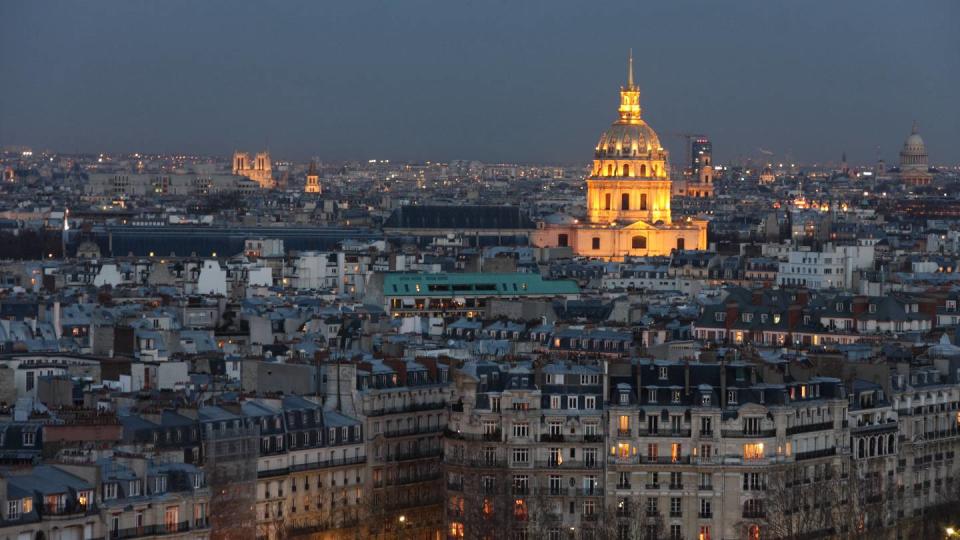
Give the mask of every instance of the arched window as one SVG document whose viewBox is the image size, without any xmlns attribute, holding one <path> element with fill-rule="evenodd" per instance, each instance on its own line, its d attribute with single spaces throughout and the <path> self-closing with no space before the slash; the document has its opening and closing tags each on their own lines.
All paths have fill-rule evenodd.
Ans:
<svg viewBox="0 0 960 540">
<path fill-rule="evenodd" d="M 608 194 L 605 194 L 605 204 L 604 209 L 607 210 L 611 210 L 612 202 L 612 196 L 610 193 L 606 193 Z"/>
<path fill-rule="evenodd" d="M 641 164 L 640 167 L 640 176 L 646 176 L 646 166 L 645 164 Z"/>
<path fill-rule="evenodd" d="M 632 249 L 647 249 L 647 240 L 645 236 L 633 236 L 632 239 Z"/>
<path fill-rule="evenodd" d="M 683 251 L 685 248 L 685 239 L 683 238 L 678 238 L 677 241 L 676 245 L 676 249 L 679 251 Z"/>
<path fill-rule="evenodd" d="M 621 209 L 624 210 L 629 210 L 630 208 L 630 196 L 627 192 L 627 194 L 622 194 L 621 199 Z"/>
<path fill-rule="evenodd" d="M 643 210 L 647 210 L 647 194 L 641 194 L 640 199 L 640 209 Z"/>
<path fill-rule="evenodd" d="M 625 177 L 629 177 L 630 175 L 630 167 L 628 164 L 624 164 L 626 165 L 623 165 L 623 174 L 621 174 Z"/>
<path fill-rule="evenodd" d="M 888 439 L 887 448 L 887 452 L 890 453 L 894 453 L 895 445 L 895 439 L 893 434 L 889 434 L 887 437 Z"/>
<path fill-rule="evenodd" d="M 862 438 L 858 439 L 858 457 L 860 458 L 864 458 L 865 456 L 865 445 L 864 440 L 865 439 Z"/>
<path fill-rule="evenodd" d="M 607 169 L 607 176 L 613 176 L 613 164 L 608 164 Z"/>
</svg>

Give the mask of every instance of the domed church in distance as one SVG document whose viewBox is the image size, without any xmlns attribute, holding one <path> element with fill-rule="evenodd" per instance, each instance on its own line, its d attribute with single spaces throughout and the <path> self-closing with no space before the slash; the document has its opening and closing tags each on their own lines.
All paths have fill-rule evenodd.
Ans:
<svg viewBox="0 0 960 540">
<path fill-rule="evenodd" d="M 919 133 L 918 124 L 914 122 L 911 133 L 906 140 L 900 153 L 899 176 L 904 183 L 915 186 L 930 184 L 933 176 L 929 171 L 928 157 L 924 142 Z"/>
<path fill-rule="evenodd" d="M 532 237 L 532 243 L 538 247 L 571 247 L 576 255 L 619 261 L 628 256 L 668 255 L 673 250 L 697 250 L 706 248 L 707 221 L 689 218 L 675 223 L 671 216 L 671 184 L 667 152 L 662 146 L 656 132 L 642 119 L 639 87 L 634 84 L 632 52 L 629 59 L 627 84 L 620 91 L 619 117 L 601 137 L 596 147 L 591 176 L 587 180 L 587 214 L 585 223 L 577 220 L 544 222 Z"/>
</svg>

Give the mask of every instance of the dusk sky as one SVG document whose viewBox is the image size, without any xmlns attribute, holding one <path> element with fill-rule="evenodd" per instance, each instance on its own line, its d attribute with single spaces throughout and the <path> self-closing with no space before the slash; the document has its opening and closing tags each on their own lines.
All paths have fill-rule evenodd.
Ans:
<svg viewBox="0 0 960 540">
<path fill-rule="evenodd" d="M 933 164 L 960 163 L 960 3 L 955 0 L 803 1 L 758 0 L 637 2 L 533 1 L 385 1 L 377 2 L 129 1 L 52 2 L 2 0 L 0 8 L 0 145 L 21 145 L 65 151 L 230 153 L 235 149 L 254 151 L 268 147 L 275 158 L 450 160 L 580 163 L 588 161 L 599 134 L 615 117 L 619 85 L 625 81 L 627 49 L 633 47 L 644 116 L 674 154 L 684 147 L 676 133 L 704 133 L 712 137 L 717 161 L 760 156 L 759 147 L 774 151 L 774 160 L 837 161 L 844 149 L 852 163 L 873 162 L 879 145 L 882 157 L 892 164 L 914 120 L 918 121 Z"/>
</svg>

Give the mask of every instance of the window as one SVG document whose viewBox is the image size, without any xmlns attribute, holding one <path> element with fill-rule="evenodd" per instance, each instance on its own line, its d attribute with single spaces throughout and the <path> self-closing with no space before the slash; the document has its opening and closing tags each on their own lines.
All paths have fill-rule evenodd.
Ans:
<svg viewBox="0 0 960 540">
<path fill-rule="evenodd" d="M 512 454 L 514 463 L 524 464 L 529 462 L 529 448 L 514 448 Z"/>
<path fill-rule="evenodd" d="M 117 498 L 117 483 L 105 483 L 103 486 L 103 496 L 104 500 L 111 500 Z"/>
<path fill-rule="evenodd" d="M 639 235 L 632 237 L 632 249 L 647 249 L 647 244 L 646 237 Z"/>
<path fill-rule="evenodd" d="M 646 511 L 648 516 L 654 516 L 658 514 L 658 509 L 657 498 L 653 497 L 648 497 L 646 500 Z"/>
<path fill-rule="evenodd" d="M 712 473 L 699 473 L 699 480 L 698 487 L 701 489 L 712 489 Z"/>
<path fill-rule="evenodd" d="M 585 409 L 590 410 L 596 409 L 596 396 L 586 396 L 584 399 L 584 405 Z"/>
<path fill-rule="evenodd" d="M 647 194 L 643 193 L 645 194 L 641 194 L 640 199 L 640 210 L 647 210 Z"/>
<path fill-rule="evenodd" d="M 604 199 L 604 209 L 607 210 L 611 210 L 612 206 L 612 196 L 610 193 L 606 193 Z"/>
<path fill-rule="evenodd" d="M 559 234 L 558 237 L 558 247 L 566 247 L 569 245 L 569 241 L 568 234 L 563 233 L 565 234 Z"/>
<path fill-rule="evenodd" d="M 596 466 L 597 460 L 597 450 L 594 448 L 585 448 L 583 452 L 583 459 L 586 467 L 592 468 Z"/>
<path fill-rule="evenodd" d="M 629 210 L 630 206 L 630 198 L 629 194 L 622 194 L 621 201 L 621 209 L 624 210 Z M 628 166 L 625 166 L 625 171 L 627 170 L 626 167 Z M 630 176 L 627 174 L 623 175 L 626 176 Z"/>
<path fill-rule="evenodd" d="M 568 409 L 574 410 L 579 408 L 578 403 L 578 396 L 569 396 L 568 395 L 567 400 Z"/>
<path fill-rule="evenodd" d="M 513 437 L 529 437 L 529 423 L 514 423 L 513 426 Z"/>
<path fill-rule="evenodd" d="M 700 498 L 700 513 L 701 517 L 712 517 L 711 503 L 710 499 Z"/>
<path fill-rule="evenodd" d="M 743 445 L 743 459 L 747 460 L 751 460 L 762 459 L 764 456 L 764 447 L 763 443 L 747 443 Z"/>
<path fill-rule="evenodd" d="M 678 238 L 676 244 L 676 249 L 679 251 L 683 251 L 685 248 L 685 239 L 683 238 Z"/>
<path fill-rule="evenodd" d="M 727 399 L 728 404 L 737 404 L 737 392 L 734 390 L 728 390 Z"/>
<path fill-rule="evenodd" d="M 140 495 L 140 480 L 134 480 L 129 482 L 128 487 L 128 496 L 132 497 Z"/>
<path fill-rule="evenodd" d="M 748 417 L 744 419 L 744 434 L 749 435 L 759 435 L 761 430 L 761 418 L 757 417 Z"/>
<path fill-rule="evenodd" d="M 175 532 L 178 530 L 179 520 L 179 507 L 175 506 L 165 508 L 164 520 L 164 524 L 168 532 Z"/>
<path fill-rule="evenodd" d="M 22 499 L 22 514 L 30 514 L 33 510 L 33 501 L 32 497 L 27 497 Z"/>
<path fill-rule="evenodd" d="M 7 519 L 12 520 L 16 520 L 20 518 L 20 500 L 14 500 L 12 501 L 8 501 L 7 515 Z"/>
<path fill-rule="evenodd" d="M 663 366 L 662 366 L 658 368 L 658 376 L 660 380 L 664 380 L 668 379 L 668 368 Z"/>
<path fill-rule="evenodd" d="M 672 497 L 670 501 L 670 517 L 679 517 L 682 515 L 681 504 L 682 499 L 679 497 Z"/>
<path fill-rule="evenodd" d="M 598 237 L 593 237 L 592 240 L 592 249 L 596 250 L 601 248 L 600 247 L 600 238 Z"/>
<path fill-rule="evenodd" d="M 25 431 L 23 434 L 23 446 L 34 446 L 35 442 L 35 432 L 29 431 Z"/>
</svg>

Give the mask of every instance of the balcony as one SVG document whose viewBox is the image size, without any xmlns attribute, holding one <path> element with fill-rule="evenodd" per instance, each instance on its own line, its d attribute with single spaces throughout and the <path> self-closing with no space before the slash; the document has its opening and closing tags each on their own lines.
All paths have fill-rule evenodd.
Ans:
<svg viewBox="0 0 960 540">
<path fill-rule="evenodd" d="M 710 512 L 699 512 L 698 514 L 698 518 L 701 519 L 712 519 L 712 511 Z"/>
<path fill-rule="evenodd" d="M 542 434 L 540 440 L 542 442 L 557 442 L 557 443 L 565 441 L 564 435 L 560 434 Z"/>
<path fill-rule="evenodd" d="M 563 469 L 595 469 L 600 468 L 600 463 L 596 460 L 579 461 L 571 460 L 558 460 L 550 459 L 548 460 L 539 460 L 535 462 L 535 467 L 540 468 Z"/>
<path fill-rule="evenodd" d="M 761 509 L 744 509 L 743 514 L 742 512 L 742 517 L 746 519 L 764 519 L 766 516 L 765 512 Z"/>
<path fill-rule="evenodd" d="M 434 434 L 443 431 L 443 427 L 439 426 L 426 426 L 394 430 L 383 432 L 383 436 L 389 438 L 403 437 L 424 434 Z"/>
<path fill-rule="evenodd" d="M 618 429 L 617 432 L 617 436 L 620 437 L 627 438 L 631 437 L 632 433 L 633 432 L 629 429 Z"/>
<path fill-rule="evenodd" d="M 627 490 L 631 489 L 631 484 L 629 483 L 619 483 L 616 485 L 616 489 Z"/>
<path fill-rule="evenodd" d="M 598 434 L 584 434 L 583 437 L 583 442 L 590 443 L 598 443 L 603 442 L 603 436 Z"/>
<path fill-rule="evenodd" d="M 683 488 L 683 484 L 670 484 L 669 487 L 670 490 L 682 490 Z"/>
<path fill-rule="evenodd" d="M 434 458 L 442 456 L 443 452 L 441 448 L 437 448 L 433 449 L 417 449 L 404 452 L 400 452 L 386 456 L 385 461 L 404 461 L 421 459 Z"/>
<path fill-rule="evenodd" d="M 364 464 L 367 460 L 367 456 L 356 456 L 354 457 L 329 459 L 322 461 L 299 464 L 292 465 L 288 468 L 289 472 L 298 472 L 310 470 L 329 468 L 353 465 Z M 258 472 L 258 476 L 264 479 L 263 473 L 270 472 L 277 471 L 283 469 L 273 469 L 273 470 Z"/>
<path fill-rule="evenodd" d="M 108 532 L 107 538 L 116 540 L 137 538 L 164 535 L 179 534 L 195 530 L 199 530 L 209 528 L 209 524 L 206 519 L 195 521 L 193 525 L 188 521 L 145 526 L 114 530 Z"/>
<path fill-rule="evenodd" d="M 393 407 L 387 407 L 375 409 L 365 412 L 365 415 L 369 417 L 377 417 L 392 414 L 396 414 L 436 410 L 445 409 L 448 405 L 444 402 L 434 402 L 432 403 L 414 403 Z"/>
<path fill-rule="evenodd" d="M 488 433 L 470 433 L 458 432 L 447 429 L 443 431 L 443 436 L 451 439 L 471 441 L 479 441 L 500 442 L 503 438 L 502 431 L 498 430 Z"/>
<path fill-rule="evenodd" d="M 648 483 L 643 487 L 648 490 L 655 490 L 660 488 L 660 484 L 658 483 Z"/>
<path fill-rule="evenodd" d="M 583 514 L 581 518 L 583 520 L 581 521 L 590 522 L 596 522 L 598 519 L 598 514 L 594 513 L 590 513 L 586 514 Z"/>
<path fill-rule="evenodd" d="M 830 430 L 834 428 L 833 422 L 831 421 L 817 423 L 793 426 L 786 428 L 786 435 L 791 435 L 811 432 L 816 431 Z"/>
<path fill-rule="evenodd" d="M 722 430 L 721 433 L 722 437 L 727 438 L 770 438 L 776 436 L 776 429 L 767 429 L 765 430 L 760 430 L 747 432 L 739 430 Z"/>
<path fill-rule="evenodd" d="M 818 458 L 832 456 L 836 455 L 836 447 L 818 450 L 803 452 L 797 452 L 795 455 L 795 461 L 799 461 Z"/>
<path fill-rule="evenodd" d="M 669 513 L 669 517 L 674 518 L 681 518 L 682 516 L 682 511 L 672 511 Z"/>
</svg>

